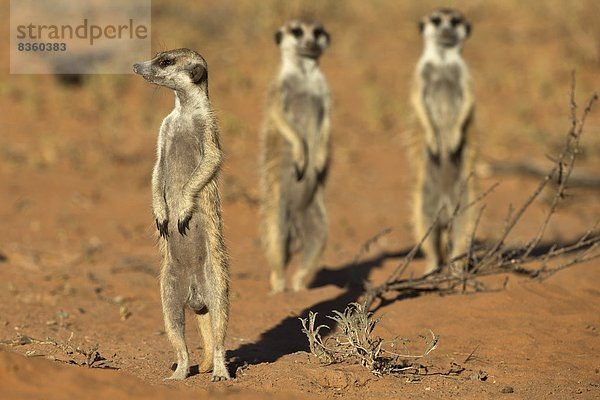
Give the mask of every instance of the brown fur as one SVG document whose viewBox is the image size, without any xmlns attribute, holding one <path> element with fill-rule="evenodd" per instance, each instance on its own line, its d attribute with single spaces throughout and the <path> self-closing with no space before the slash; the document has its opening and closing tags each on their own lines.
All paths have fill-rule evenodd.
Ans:
<svg viewBox="0 0 600 400">
<path fill-rule="evenodd" d="M 425 43 L 425 49 L 416 69 L 411 99 L 422 128 L 421 132 L 414 138 L 411 154 L 416 181 L 413 201 L 414 213 L 414 233 L 417 241 L 421 240 L 429 228 L 433 227 L 422 248 L 427 260 L 427 272 L 435 271 L 454 257 L 466 252 L 474 221 L 473 208 L 465 208 L 475 197 L 475 183 L 472 175 L 474 148 L 469 130 L 473 116 L 474 102 L 469 73 L 461 55 L 463 43 L 470 33 L 471 25 L 459 12 L 447 9 L 440 9 L 421 20 L 420 27 Z M 453 218 L 456 208 L 459 212 Z"/>
<path fill-rule="evenodd" d="M 274 293 L 285 289 L 284 270 L 294 252 L 301 251 L 300 264 L 292 280 L 293 290 L 299 290 L 305 287 L 310 273 L 314 271 L 324 250 L 327 238 L 327 218 L 324 201 L 324 189 L 329 159 L 329 131 L 330 99 L 327 84 L 318 67 L 318 58 L 329 43 L 329 36 L 318 22 L 303 20 L 291 20 L 276 33 L 276 40 L 281 50 L 282 64 L 278 75 L 271 85 L 268 93 L 264 126 L 262 132 L 261 187 L 261 236 L 266 256 L 271 268 L 271 288 Z"/>
<path fill-rule="evenodd" d="M 224 241 L 218 179 L 222 158 L 217 124 L 208 99 L 208 78 L 206 62 L 199 54 L 185 48 L 160 53 L 151 60 L 134 65 L 134 71 L 150 82 L 174 89 L 176 96 L 176 106 L 161 124 L 157 147 L 157 158 L 152 177 L 153 211 L 160 237 L 159 244 L 162 261 L 160 277 L 161 296 L 166 332 L 177 353 L 177 368 L 169 379 L 183 379 L 189 374 L 189 356 L 184 334 L 186 306 L 196 313 L 200 332 L 203 340 L 204 356 L 199 368 L 201 372 L 213 371 L 213 381 L 229 379 L 225 361 L 224 343 L 229 313 L 229 277 L 228 258 Z"/>
</svg>

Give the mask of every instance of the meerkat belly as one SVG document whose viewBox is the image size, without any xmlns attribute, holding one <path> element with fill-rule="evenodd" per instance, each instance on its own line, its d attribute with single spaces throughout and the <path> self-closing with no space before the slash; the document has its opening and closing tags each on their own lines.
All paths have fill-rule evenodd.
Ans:
<svg viewBox="0 0 600 400">
<path fill-rule="evenodd" d="M 321 99 L 313 94 L 307 93 L 294 96 L 293 100 L 288 103 L 286 111 L 286 116 L 292 125 L 301 136 L 307 147 L 307 163 L 306 170 L 302 179 L 289 181 L 289 190 L 291 195 L 290 199 L 292 208 L 300 208 L 304 207 L 310 203 L 314 195 L 317 183 L 317 172 L 315 166 L 315 156 L 319 143 L 324 112 L 324 107 Z M 291 161 L 291 148 L 288 145 L 286 151 L 290 156 L 286 158 Z M 290 161 L 289 169 L 294 168 Z"/>
<path fill-rule="evenodd" d="M 463 92 L 460 84 L 461 80 L 461 71 L 459 67 L 451 65 L 445 66 L 435 66 L 428 64 L 423 69 L 422 76 L 424 84 L 423 93 L 423 99 L 429 118 L 434 129 L 441 149 L 446 147 L 446 138 L 455 127 L 463 99 Z"/>
<path fill-rule="evenodd" d="M 323 119 L 324 111 L 324 107 L 320 98 L 309 93 L 296 95 L 289 103 L 286 110 L 286 116 L 293 126 L 306 142 L 309 154 L 314 154 L 319 138 L 321 124 Z M 309 158 L 308 162 L 314 161 Z"/>
<path fill-rule="evenodd" d="M 464 187 L 458 183 L 461 178 L 462 159 L 454 157 L 453 150 L 448 148 L 450 136 L 456 128 L 457 121 L 463 99 L 463 93 L 460 85 L 461 71 L 458 67 L 453 65 L 445 66 L 439 66 L 427 65 L 423 70 L 423 81 L 425 85 L 423 91 L 423 100 L 438 142 L 439 154 L 426 154 L 427 192 L 438 194 L 430 196 L 430 201 L 437 203 L 431 205 L 435 210 L 445 206 L 446 211 L 442 212 L 441 221 L 447 219 L 447 208 L 452 212 L 460 197 L 459 191 Z"/>
<path fill-rule="evenodd" d="M 166 202 L 170 210 L 170 217 L 176 217 L 173 213 L 177 213 L 183 201 L 184 191 L 184 187 L 189 180 L 193 173 L 201 162 L 202 155 L 196 140 L 192 137 L 174 136 L 168 140 L 166 148 L 166 154 L 165 159 L 168 160 L 165 169 L 165 194 Z"/>
<path fill-rule="evenodd" d="M 165 197 L 169 210 L 169 217 L 171 233 L 168 240 L 170 255 L 177 264 L 193 267 L 206 258 L 206 238 L 204 216 L 202 212 L 198 211 L 194 213 L 189 224 L 189 230 L 184 237 L 177 230 L 177 224 L 184 202 L 185 193 L 184 188 L 189 179 L 202 161 L 202 155 L 196 140 L 192 137 L 177 136 L 170 138 L 166 148 L 166 157 L 168 161 L 165 171 Z"/>
</svg>

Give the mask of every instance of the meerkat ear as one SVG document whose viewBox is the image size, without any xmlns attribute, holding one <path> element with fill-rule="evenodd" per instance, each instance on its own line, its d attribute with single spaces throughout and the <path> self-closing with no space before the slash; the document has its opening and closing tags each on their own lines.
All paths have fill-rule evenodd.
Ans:
<svg viewBox="0 0 600 400">
<path fill-rule="evenodd" d="M 326 31 L 322 28 L 316 28 L 314 32 L 315 39 L 317 44 L 322 50 L 330 46 L 331 42 L 331 38 L 328 32 Z"/>
<path fill-rule="evenodd" d="M 470 36 L 472 31 L 472 27 L 470 23 L 469 22 L 465 22 L 465 25 L 466 37 L 468 37 Z"/>
<path fill-rule="evenodd" d="M 425 26 L 425 22 L 424 24 L 423 20 L 420 20 L 418 23 L 418 28 L 420 33 L 423 33 Z"/>
<path fill-rule="evenodd" d="M 327 31 L 323 30 L 323 36 L 325 37 L 326 41 L 326 45 L 328 48 L 331 44 L 331 37 L 329 33 Z"/>
<path fill-rule="evenodd" d="M 278 30 L 275 34 L 274 36 L 276 44 L 278 45 L 280 44 L 283 37 L 283 32 L 280 30 Z"/>
<path fill-rule="evenodd" d="M 206 80 L 207 71 L 206 70 L 202 65 L 198 64 L 194 64 L 189 68 L 189 72 L 190 76 L 192 82 L 196 84 L 200 83 L 205 80 Z"/>
</svg>

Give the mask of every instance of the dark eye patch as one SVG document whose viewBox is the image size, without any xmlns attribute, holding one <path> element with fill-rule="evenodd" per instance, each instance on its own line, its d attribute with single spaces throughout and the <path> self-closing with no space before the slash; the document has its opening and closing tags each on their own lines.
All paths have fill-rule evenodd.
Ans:
<svg viewBox="0 0 600 400">
<path fill-rule="evenodd" d="M 461 24 L 462 22 L 462 18 L 456 16 L 451 18 L 450 22 L 453 28 Z"/>
<path fill-rule="evenodd" d="M 294 37 L 298 38 L 302 37 L 304 33 L 302 29 L 298 27 L 291 29 L 291 32 Z"/>
<path fill-rule="evenodd" d="M 166 68 L 166 67 L 174 64 L 175 62 L 175 60 L 171 58 L 165 58 L 159 61 L 159 66 L 162 68 Z"/>
<path fill-rule="evenodd" d="M 321 36 L 325 34 L 324 30 L 321 28 L 315 28 L 313 31 L 313 36 L 317 39 Z"/>
<path fill-rule="evenodd" d="M 433 18 L 432 16 L 430 20 L 436 27 L 440 25 L 442 21 L 440 17 L 438 16 L 434 16 Z"/>
</svg>

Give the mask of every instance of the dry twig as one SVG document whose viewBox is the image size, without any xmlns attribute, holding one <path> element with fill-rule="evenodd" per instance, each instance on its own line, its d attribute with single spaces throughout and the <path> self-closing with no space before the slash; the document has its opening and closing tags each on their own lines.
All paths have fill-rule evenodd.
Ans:
<svg viewBox="0 0 600 400">
<path fill-rule="evenodd" d="M 92 368 L 119 369 L 109 365 L 107 359 L 102 356 L 98 351 L 99 345 L 97 344 L 89 348 L 84 348 L 69 344 L 73 337 L 73 332 L 66 343 L 59 342 L 49 337 L 44 340 L 37 339 L 20 333 L 18 333 L 14 339 L 0 341 L 0 344 L 3 344 L 13 346 L 19 346 L 31 344 L 46 345 L 52 346 L 59 349 L 69 356 L 69 360 L 57 360 L 72 364 Z M 76 355 L 82 356 L 84 360 L 80 361 L 75 359 Z M 25 354 L 33 355 L 35 352 L 29 352 Z"/>
<path fill-rule="evenodd" d="M 321 362 L 329 364 L 345 361 L 358 362 L 375 374 L 414 372 L 414 376 L 422 375 L 422 367 L 407 361 L 424 357 L 437 347 L 438 339 L 433 332 L 431 341 L 423 352 L 417 355 L 400 354 L 390 350 L 395 342 L 385 342 L 382 338 L 373 336 L 373 331 L 380 319 L 374 319 L 371 309 L 375 300 L 390 292 L 443 292 L 454 293 L 459 286 L 463 292 L 470 286 L 476 291 L 486 290 L 478 278 L 505 273 L 517 273 L 533 279 L 543 280 L 561 270 L 577 264 L 600 258 L 600 235 L 596 230 L 597 225 L 590 229 L 576 242 L 562 246 L 554 246 L 542 253 L 536 252 L 558 206 L 564 198 L 580 149 L 580 142 L 586 119 L 598 97 L 595 93 L 588 101 L 580 119 L 577 118 L 577 108 L 574 97 L 575 87 L 574 75 L 571 90 L 571 125 L 566 138 L 564 148 L 557 157 L 553 158 L 554 166 L 545 175 L 528 199 L 516 210 L 509 206 L 506 222 L 498 240 L 488 246 L 476 246 L 475 236 L 486 205 L 481 205 L 470 238 L 470 244 L 467 252 L 448 261 L 448 267 L 460 260 L 465 267 L 461 272 L 448 268 L 416 278 L 401 278 L 437 222 L 442 210 L 438 211 L 433 223 L 418 243 L 395 269 L 385 282 L 377 286 L 367 285 L 363 304 L 351 303 L 343 312 L 333 311 L 334 316 L 330 317 L 337 325 L 337 330 L 324 339 L 320 333 L 323 328 L 331 329 L 326 325 L 316 325 L 317 314 L 310 311 L 308 319 L 301 319 L 303 330 L 309 340 L 310 350 Z M 506 249 L 506 243 L 517 224 L 523 219 L 523 215 L 551 182 L 556 182 L 555 191 L 551 204 L 535 236 L 524 244 L 511 249 Z M 480 202 L 498 186 L 495 184 L 469 204 L 453 210 L 452 219 Z M 360 258 L 380 237 L 389 232 L 391 228 L 386 228 L 364 244 L 354 259 L 355 265 Z M 571 254 L 575 254 L 557 265 L 549 266 L 550 261 Z M 541 267 L 530 269 L 524 267 L 532 263 L 539 263 Z M 457 365 L 458 369 L 451 368 L 448 373 L 465 370 Z"/>
<path fill-rule="evenodd" d="M 377 298 L 390 291 L 400 292 L 405 291 L 453 291 L 459 284 L 463 291 L 469 285 L 480 291 L 483 286 L 477 281 L 480 277 L 513 272 L 540 280 L 545 279 L 557 272 L 571 266 L 599 258 L 600 235 L 596 230 L 597 224 L 574 243 L 562 246 L 553 246 L 548 250 L 540 254 L 535 253 L 561 201 L 566 197 L 566 193 L 580 149 L 580 142 L 586 120 L 598 98 L 596 92 L 588 100 L 580 118 L 577 117 L 577 106 L 575 100 L 575 80 L 573 75 L 570 100 L 571 123 L 562 151 L 552 159 L 554 165 L 545 175 L 528 199 L 515 211 L 510 205 L 505 226 L 498 239 L 491 246 L 477 248 L 474 243 L 475 231 L 479 225 L 483 209 L 479 213 L 471 235 L 470 246 L 466 253 L 458 256 L 448 262 L 448 266 L 458 261 L 464 260 L 465 269 L 459 273 L 447 272 L 450 268 L 417 278 L 400 278 L 431 231 L 431 227 L 421 240 L 384 283 L 378 286 L 368 287 L 365 296 L 365 305 L 369 310 Z M 556 182 L 555 192 L 550 205 L 536 235 L 526 243 L 513 249 L 506 249 L 506 243 L 517 224 L 523 220 L 523 215 L 551 182 Z M 577 253 L 558 265 L 550 266 L 549 261 L 572 253 Z M 494 186 L 466 207 L 470 207 L 481 202 Z M 525 265 L 538 262 L 541 266 L 536 269 L 526 269 Z M 454 217 L 462 211 L 454 209 Z"/>
</svg>

